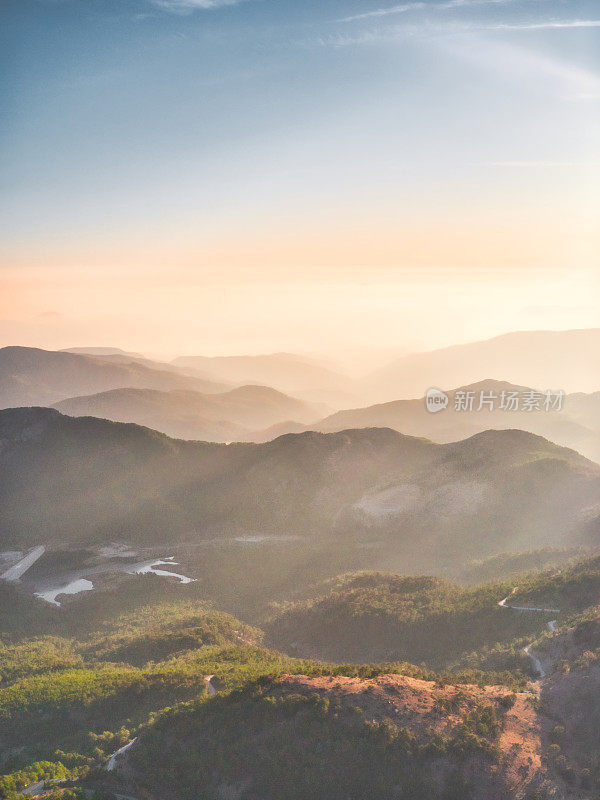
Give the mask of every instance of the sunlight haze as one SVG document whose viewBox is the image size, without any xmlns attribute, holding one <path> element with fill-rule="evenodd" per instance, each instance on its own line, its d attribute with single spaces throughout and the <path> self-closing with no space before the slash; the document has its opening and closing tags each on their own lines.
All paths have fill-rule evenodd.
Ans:
<svg viewBox="0 0 600 800">
<path fill-rule="evenodd" d="M 0 264 L 0 343 L 55 347 L 111 344 L 163 354 L 334 350 L 347 345 L 425 349 L 520 329 L 558 329 L 599 326 L 597 186 L 600 175 L 600 67 L 597 5 L 590 1 L 415 2 L 399 6 L 351 1 L 206 3 L 191 0 L 118 2 L 28 0 L 9 4 L 3 10 L 6 51 L 2 169 L 6 188 L 2 218 L 4 244 Z"/>
</svg>

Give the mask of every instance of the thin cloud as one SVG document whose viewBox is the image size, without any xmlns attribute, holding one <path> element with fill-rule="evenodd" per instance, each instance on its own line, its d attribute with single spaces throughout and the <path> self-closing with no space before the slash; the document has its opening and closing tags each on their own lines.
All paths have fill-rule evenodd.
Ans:
<svg viewBox="0 0 600 800">
<path fill-rule="evenodd" d="M 516 1 L 514 0 L 446 0 L 446 2 L 435 4 L 438 8 L 444 9 L 463 8 L 461 7 L 484 5 L 503 5 Z"/>
<path fill-rule="evenodd" d="M 315 41 L 318 46 L 339 48 L 375 44 L 379 44 L 385 41 L 395 42 L 399 39 L 395 32 L 389 32 L 386 36 L 380 32 L 370 31 L 366 31 L 356 35 L 348 35 L 338 34 L 320 38 Z"/>
<path fill-rule="evenodd" d="M 593 71 L 555 57 L 508 42 L 497 41 L 477 36 L 477 30 L 489 30 L 489 28 L 471 29 L 466 31 L 470 38 L 446 39 L 446 48 L 457 57 L 474 62 L 480 67 L 485 67 L 499 74 L 510 76 L 519 80 L 543 81 L 546 86 L 570 99 L 596 99 L 600 94 L 600 75 Z"/>
<path fill-rule="evenodd" d="M 554 21 L 547 21 L 536 23 L 529 23 L 515 24 L 501 23 L 494 25 L 485 26 L 485 30 L 533 30 L 556 29 L 585 28 L 591 28 L 600 27 L 600 20 L 570 20 L 562 21 L 556 20 Z"/>
<path fill-rule="evenodd" d="M 190 13 L 196 10 L 211 10 L 224 7 L 236 5 L 244 0 L 151 0 L 152 4 L 161 9 L 175 13 Z"/>
<path fill-rule="evenodd" d="M 338 22 L 350 22 L 360 20 L 404 13 L 412 10 L 424 8 L 427 5 L 423 2 L 416 2 L 414 3 L 397 5 L 393 7 L 378 9 L 372 11 L 351 16 L 336 20 Z"/>
<path fill-rule="evenodd" d="M 349 22 L 400 14 L 425 8 L 430 8 L 444 10 L 459 8 L 470 6 L 500 4 L 504 4 L 514 2 L 514 0 L 445 0 L 445 2 L 431 3 L 421 2 L 420 0 L 416 2 L 400 4 L 394 6 L 377 9 L 367 12 L 339 19 L 335 22 Z"/>
<path fill-rule="evenodd" d="M 388 26 L 384 29 L 362 31 L 359 35 L 351 36 L 340 35 L 319 40 L 320 45 L 338 47 L 369 45 L 379 42 L 397 42 L 419 34 L 455 57 L 476 64 L 478 68 L 485 68 L 502 76 L 532 85 L 536 85 L 569 100 L 595 100 L 600 98 L 600 74 L 584 67 L 520 45 L 513 41 L 500 41 L 489 36 L 484 38 L 481 34 L 499 32 L 513 29 L 503 25 L 493 25 L 474 23 L 464 23 L 445 25 L 427 23 L 416 25 Z M 552 28 L 556 30 L 595 27 L 600 27 L 600 20 L 550 20 L 542 22 L 523 24 L 518 29 Z"/>
</svg>

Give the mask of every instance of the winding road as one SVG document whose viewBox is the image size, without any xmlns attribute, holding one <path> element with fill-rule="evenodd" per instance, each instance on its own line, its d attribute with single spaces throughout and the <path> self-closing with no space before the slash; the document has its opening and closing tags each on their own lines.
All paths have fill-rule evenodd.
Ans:
<svg viewBox="0 0 600 800">
<path fill-rule="evenodd" d="M 506 601 L 517 592 L 518 587 L 513 587 L 511 593 L 497 603 L 501 608 L 523 612 L 552 613 L 560 613 L 560 609 L 538 607 L 520 606 L 508 605 Z M 543 679 L 547 674 L 540 660 L 532 651 L 532 644 L 525 646 L 522 650 L 531 660 L 539 679 Z M 552 632 L 556 631 L 557 619 L 547 622 L 548 629 Z"/>
<path fill-rule="evenodd" d="M 531 660 L 540 680 L 546 676 L 546 672 L 540 660 L 536 655 L 531 652 L 532 644 L 530 644 L 522 649 L 522 652 L 526 654 Z"/>
<path fill-rule="evenodd" d="M 560 609 L 552 608 L 507 605 L 508 599 L 518 591 L 518 587 L 514 587 L 509 595 L 508 595 L 497 603 L 501 607 L 518 611 L 533 612 L 556 613 L 560 613 Z"/>
<path fill-rule="evenodd" d="M 127 743 L 118 750 L 110 757 L 106 766 L 106 770 L 110 772 L 116 768 L 117 764 L 117 758 L 123 754 L 137 741 L 137 737 Z"/>
<path fill-rule="evenodd" d="M 106 764 L 106 772 L 113 772 L 118 765 L 117 760 L 121 758 L 134 744 L 137 740 L 137 737 L 135 737 L 120 748 L 111 756 Z M 213 696 L 217 694 L 217 690 L 212 682 L 216 675 L 213 674 L 205 676 L 204 680 L 207 686 L 207 693 L 209 696 Z M 128 795 L 118 795 L 118 796 L 132 800 L 137 800 Z"/>
</svg>

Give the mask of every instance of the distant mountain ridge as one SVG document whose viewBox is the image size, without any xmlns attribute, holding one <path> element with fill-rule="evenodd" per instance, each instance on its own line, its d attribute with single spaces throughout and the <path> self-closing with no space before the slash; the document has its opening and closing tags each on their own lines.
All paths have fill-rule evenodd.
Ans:
<svg viewBox="0 0 600 800">
<path fill-rule="evenodd" d="M 331 432 L 348 428 L 371 427 L 389 427 L 409 435 L 424 436 L 438 442 L 453 442 L 488 429 L 500 429 L 517 428 L 541 435 L 552 441 L 576 450 L 592 460 L 600 461 L 600 391 L 590 395 L 579 393 L 564 396 L 560 402 L 561 409 L 544 410 L 542 393 L 540 393 L 540 408 L 536 411 L 523 410 L 523 399 L 526 394 L 537 390 L 501 381 L 488 379 L 477 383 L 446 390 L 449 400 L 447 409 L 433 414 L 426 409 L 425 398 L 394 401 L 361 408 L 339 411 L 321 420 L 315 427 L 318 431 Z M 509 411 L 500 409 L 500 402 L 503 391 L 506 396 L 515 392 L 519 395 L 520 410 Z M 473 410 L 455 410 L 456 392 L 473 393 Z M 481 395 L 494 398 L 493 411 L 486 403 L 479 411 L 479 403 Z"/>
<path fill-rule="evenodd" d="M 120 348 L 114 347 L 75 347 L 61 350 L 57 352 L 63 352 L 90 356 L 103 361 L 117 363 L 137 363 L 155 370 L 167 371 L 182 374 L 186 374 L 184 370 L 179 369 L 174 365 L 162 360 L 154 360 L 145 356 L 141 353 L 126 351 Z"/>
<path fill-rule="evenodd" d="M 594 461 L 600 461 L 600 392 L 590 395 L 579 393 L 564 396 L 559 402 L 560 410 L 543 411 L 543 395 L 539 411 L 507 411 L 500 408 L 501 396 L 517 392 L 522 400 L 531 388 L 492 379 L 446 391 L 450 402 L 444 411 L 432 415 L 426 408 L 425 398 L 392 401 L 387 403 L 339 411 L 320 419 L 321 406 L 302 402 L 270 388 L 252 385 L 216 394 L 205 395 L 197 392 L 174 390 L 167 392 L 145 389 L 117 389 L 88 396 L 70 398 L 52 405 L 60 411 L 73 416 L 91 415 L 121 422 L 134 422 L 178 438 L 223 442 L 236 441 L 265 442 L 284 434 L 314 430 L 325 433 L 357 428 L 387 427 L 409 435 L 428 438 L 441 443 L 456 441 L 485 430 L 516 428 L 538 434 L 556 443 L 576 450 Z M 455 409 L 456 392 L 472 393 L 474 406 L 471 411 Z M 485 405 L 478 411 L 480 395 L 494 398 L 493 412 Z"/>
<path fill-rule="evenodd" d="M 283 352 L 261 356 L 204 357 L 178 358 L 174 363 L 154 362 L 138 354 L 111 347 L 71 348 L 75 352 L 16 347 L 0 348 L 0 407 L 35 405 L 53 406 L 73 415 L 95 415 L 117 421 L 139 423 L 175 437 L 213 441 L 244 441 L 263 442 L 285 433 L 314 429 L 325 433 L 359 427 L 385 427 L 440 442 L 456 441 L 488 428 L 521 428 L 577 450 L 591 459 L 600 461 L 600 390 L 590 394 L 575 392 L 567 394 L 561 413 L 454 411 L 455 388 L 447 391 L 451 402 L 444 413 L 427 414 L 422 399 L 399 399 L 393 388 L 398 382 L 391 374 L 397 367 L 410 384 L 416 364 L 432 366 L 441 362 L 451 374 L 503 362 L 510 355 L 511 369 L 523 367 L 521 355 L 535 373 L 580 375 L 586 365 L 587 382 L 596 385 L 597 364 L 591 365 L 599 330 L 517 332 L 489 340 L 401 358 L 386 368 L 385 403 L 363 407 L 361 393 L 369 394 L 369 379 L 362 383 L 335 372 L 317 360 Z M 562 389 L 558 383 L 491 381 L 489 371 L 482 381 L 457 384 L 465 391 L 526 392 L 528 387 Z M 253 397 L 230 394 L 243 377 L 255 390 Z M 346 407 L 329 415 L 330 405 L 307 400 L 318 397 Z M 284 401 L 282 386 L 298 386 L 300 391 Z M 428 385 L 447 387 L 453 385 L 433 379 Z M 439 379 L 444 370 L 435 373 Z"/>
<path fill-rule="evenodd" d="M 392 397 L 422 397 L 428 388 L 434 386 L 458 386 L 478 382 L 492 375 L 499 376 L 510 383 L 569 392 L 595 392 L 600 390 L 600 328 L 563 331 L 525 331 L 508 333 L 491 339 L 453 346 L 403 357 L 366 377 L 362 383 L 363 395 L 369 397 L 371 402 L 386 402 Z"/>
<path fill-rule="evenodd" d="M 65 348 L 59 351 L 60 352 L 98 356 L 112 356 L 114 355 L 141 359 L 144 358 L 143 354 L 135 352 L 127 351 L 117 347 L 100 347 L 77 347 Z"/>
<path fill-rule="evenodd" d="M 274 353 L 264 355 L 242 356 L 205 357 L 201 356 L 176 358 L 172 363 L 176 367 L 186 369 L 190 373 L 207 379 L 238 384 L 256 384 L 270 386 L 282 392 L 291 394 L 309 402 L 323 402 L 335 407 L 352 400 L 360 400 L 360 395 L 356 392 L 357 384 L 354 380 L 329 368 L 317 360 L 296 354 L 284 353 Z"/>
<path fill-rule="evenodd" d="M 118 422 L 131 422 L 158 430 L 176 438 L 226 442 L 251 439 L 253 431 L 284 423 L 290 419 L 297 419 L 306 423 L 319 418 L 319 410 L 315 407 L 270 388 L 251 385 L 216 394 L 207 394 L 184 390 L 161 391 L 141 388 L 117 389 L 88 396 L 70 398 L 53 405 L 61 412 L 73 416 L 95 416 Z"/>
<path fill-rule="evenodd" d="M 227 390 L 230 386 L 183 375 L 175 371 L 154 368 L 128 360 L 123 363 L 99 357 L 59 351 L 50 351 L 34 348 L 12 346 L 0 348 L 0 406 L 4 408 L 31 405 L 49 405 L 75 395 L 85 395 L 117 388 L 130 387 L 166 390 L 185 389 L 207 392 L 218 392 Z"/>
<path fill-rule="evenodd" d="M 145 541 L 202 540 L 240 532 L 309 537 L 313 541 L 335 541 L 367 558 L 362 544 L 378 540 L 377 557 L 386 563 L 402 565 L 405 570 L 486 557 L 502 552 L 593 541 L 600 536 L 600 467 L 574 452 L 522 431 L 488 431 L 454 444 L 440 445 L 385 429 L 352 430 L 329 434 L 312 432 L 285 435 L 263 445 L 243 444 L 222 445 L 174 440 L 148 429 L 89 417 L 70 419 L 51 409 L 31 408 L 0 411 L 0 543 L 13 548 L 58 541 L 105 542 L 127 539 Z"/>
</svg>

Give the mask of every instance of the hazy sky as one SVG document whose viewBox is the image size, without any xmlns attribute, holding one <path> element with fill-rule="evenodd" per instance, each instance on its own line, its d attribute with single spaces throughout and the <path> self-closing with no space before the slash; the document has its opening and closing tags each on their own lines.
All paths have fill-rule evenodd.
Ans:
<svg viewBox="0 0 600 800">
<path fill-rule="evenodd" d="M 45 346 L 112 345 L 164 354 L 254 352 L 390 345 L 419 349 L 484 337 L 513 329 L 600 326 L 599 230 L 600 138 L 600 11 L 598 0 L 428 0 L 387 4 L 380 0 L 17 0 L 1 4 L 2 186 L 0 284 L 0 343 Z"/>
</svg>

